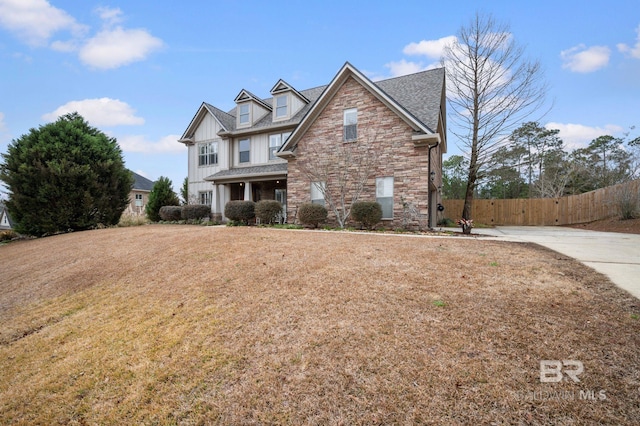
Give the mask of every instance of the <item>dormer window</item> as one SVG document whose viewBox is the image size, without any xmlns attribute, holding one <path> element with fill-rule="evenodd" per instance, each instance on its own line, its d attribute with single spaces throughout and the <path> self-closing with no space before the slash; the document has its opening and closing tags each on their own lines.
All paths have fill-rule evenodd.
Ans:
<svg viewBox="0 0 640 426">
<path fill-rule="evenodd" d="M 276 119 L 286 118 L 288 115 L 288 96 L 286 95 L 282 95 L 275 98 L 276 101 L 275 116 Z"/>
<path fill-rule="evenodd" d="M 246 125 L 250 124 L 250 106 L 248 103 L 244 104 L 239 105 L 239 124 L 242 125 Z"/>
</svg>

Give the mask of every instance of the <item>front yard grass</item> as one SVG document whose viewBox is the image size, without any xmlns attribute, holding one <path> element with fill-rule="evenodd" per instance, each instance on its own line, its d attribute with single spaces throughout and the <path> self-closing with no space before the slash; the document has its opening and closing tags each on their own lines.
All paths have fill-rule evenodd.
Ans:
<svg viewBox="0 0 640 426">
<path fill-rule="evenodd" d="M 613 286 L 605 277 L 562 255 L 533 245 L 471 239 L 270 229 L 254 227 L 195 227 L 155 225 L 90 231 L 0 245 L 0 424 L 563 424 L 639 424 L 640 413 L 640 302 Z M 579 382 L 540 383 L 541 360 L 576 360 L 585 364 Z"/>
</svg>

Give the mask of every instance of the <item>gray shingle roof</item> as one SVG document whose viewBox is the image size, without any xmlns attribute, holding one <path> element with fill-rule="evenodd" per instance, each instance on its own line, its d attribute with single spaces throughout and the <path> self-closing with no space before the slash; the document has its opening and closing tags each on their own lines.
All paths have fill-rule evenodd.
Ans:
<svg viewBox="0 0 640 426">
<path fill-rule="evenodd" d="M 206 107 L 218 120 L 226 130 L 230 131 L 234 129 L 236 121 L 235 116 L 221 110 L 212 105 L 205 102 Z"/>
<path fill-rule="evenodd" d="M 234 168 L 226 170 L 223 170 L 207 177 L 203 180 L 210 181 L 214 181 L 223 179 L 244 178 L 249 178 L 255 175 L 256 177 L 265 175 L 266 174 L 280 174 L 278 173 L 286 174 L 288 163 L 276 163 L 272 164 L 257 166 Z"/>
<path fill-rule="evenodd" d="M 133 190 L 147 191 L 151 191 L 154 184 L 154 182 L 132 171 L 131 172 L 134 178 Z"/>
<path fill-rule="evenodd" d="M 438 124 L 444 79 L 444 68 L 438 68 L 404 76 L 373 82 L 379 88 L 392 98 L 408 112 L 430 129 L 435 132 Z M 265 129 L 271 127 L 282 127 L 288 125 L 297 125 L 328 86 L 324 85 L 310 89 L 298 91 L 310 101 L 291 119 L 274 123 L 272 119 L 272 114 L 267 114 L 247 130 Z M 234 132 L 236 128 L 236 107 L 226 113 L 210 105 L 204 103 L 211 108 L 212 112 L 229 132 Z M 273 97 L 261 100 L 268 105 L 272 105 Z"/>
<path fill-rule="evenodd" d="M 430 129 L 435 132 L 438 124 L 445 74 L 444 67 L 430 70 L 395 78 L 374 82 L 377 86 L 390 96 L 416 118 L 424 124 Z"/>
</svg>

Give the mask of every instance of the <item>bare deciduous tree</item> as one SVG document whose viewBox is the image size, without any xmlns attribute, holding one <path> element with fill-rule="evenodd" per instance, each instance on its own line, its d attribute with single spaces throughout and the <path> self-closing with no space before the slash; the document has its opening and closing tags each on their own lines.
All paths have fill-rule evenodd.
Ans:
<svg viewBox="0 0 640 426">
<path fill-rule="evenodd" d="M 446 68 L 452 124 L 451 130 L 462 142 L 469 157 L 468 179 L 462 218 L 470 219 L 474 190 L 483 167 L 490 159 L 493 152 L 506 142 L 505 136 L 534 112 L 544 103 L 547 89 L 539 62 L 526 60 L 523 49 L 515 43 L 507 25 L 499 24 L 490 16 L 485 16 L 477 13 L 473 21 L 459 30 L 457 40 L 444 49 L 442 61 Z"/>
<path fill-rule="evenodd" d="M 356 143 L 348 143 L 340 141 L 329 149 L 321 144 L 310 144 L 306 147 L 308 159 L 300 163 L 300 168 L 311 183 L 324 183 L 317 186 L 324 198 L 327 209 L 333 213 L 340 227 L 344 228 L 350 217 L 352 205 L 359 200 L 368 182 L 374 175 L 377 157 L 375 146 L 377 135 L 373 134 L 368 137 L 363 137 Z"/>
</svg>

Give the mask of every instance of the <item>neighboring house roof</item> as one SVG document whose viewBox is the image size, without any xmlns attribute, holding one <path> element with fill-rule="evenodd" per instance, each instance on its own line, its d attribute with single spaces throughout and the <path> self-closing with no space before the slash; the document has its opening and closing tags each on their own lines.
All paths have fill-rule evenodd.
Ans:
<svg viewBox="0 0 640 426">
<path fill-rule="evenodd" d="M 132 171 L 131 172 L 134 178 L 133 190 L 144 191 L 151 191 L 153 187 L 154 183 L 154 182 Z"/>
<path fill-rule="evenodd" d="M 253 177 L 262 178 L 269 175 L 272 176 L 286 176 L 288 163 L 276 163 L 272 164 L 249 167 L 234 168 L 218 172 L 205 178 L 204 181 L 219 182 L 244 181 Z"/>
<path fill-rule="evenodd" d="M 13 227 L 13 222 L 8 212 L 4 203 L 0 202 L 0 229 L 12 229 Z"/>
</svg>

